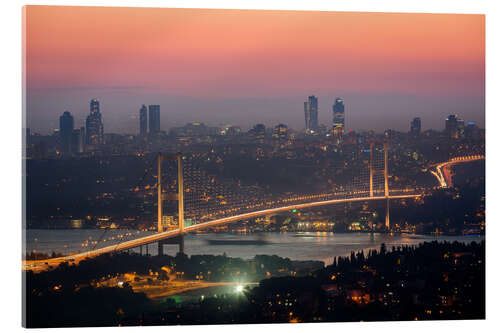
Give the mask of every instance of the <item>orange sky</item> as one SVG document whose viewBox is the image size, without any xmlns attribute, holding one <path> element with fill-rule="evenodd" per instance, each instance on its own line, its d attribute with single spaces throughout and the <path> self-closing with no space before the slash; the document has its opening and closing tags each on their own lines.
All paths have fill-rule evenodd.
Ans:
<svg viewBox="0 0 500 333">
<path fill-rule="evenodd" d="M 472 15 L 363 13 L 219 10 L 81 7 L 28 6 L 26 15 L 27 39 L 27 87 L 40 94 L 59 89 L 77 89 L 123 87 L 133 94 L 158 93 L 215 99 L 225 96 L 245 98 L 318 94 L 341 94 L 358 93 L 469 96 L 484 97 L 484 15 Z"/>
</svg>

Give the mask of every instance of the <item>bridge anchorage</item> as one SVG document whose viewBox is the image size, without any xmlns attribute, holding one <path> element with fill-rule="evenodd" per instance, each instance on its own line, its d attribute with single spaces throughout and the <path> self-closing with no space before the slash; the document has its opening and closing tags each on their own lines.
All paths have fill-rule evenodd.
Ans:
<svg viewBox="0 0 500 333">
<path fill-rule="evenodd" d="M 167 200 L 173 200 L 178 202 L 178 235 L 174 237 L 161 240 L 158 240 L 158 255 L 162 256 L 164 252 L 164 245 L 169 244 L 179 244 L 179 252 L 184 253 L 184 183 L 183 170 L 182 153 L 163 155 L 159 152 L 157 159 L 157 206 L 158 211 L 157 218 L 157 229 L 158 233 L 162 233 L 164 231 L 165 221 L 165 217 L 163 213 L 163 203 Z M 162 179 L 162 162 L 166 160 L 172 160 L 177 162 L 177 193 L 164 193 Z"/>
</svg>

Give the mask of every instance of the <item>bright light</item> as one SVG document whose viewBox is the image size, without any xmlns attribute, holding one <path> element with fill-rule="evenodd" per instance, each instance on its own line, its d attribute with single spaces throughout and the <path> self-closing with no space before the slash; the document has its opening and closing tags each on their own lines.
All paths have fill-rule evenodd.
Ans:
<svg viewBox="0 0 500 333">
<path fill-rule="evenodd" d="M 243 290 L 243 285 L 237 285 L 236 288 L 236 292 L 241 293 Z"/>
</svg>

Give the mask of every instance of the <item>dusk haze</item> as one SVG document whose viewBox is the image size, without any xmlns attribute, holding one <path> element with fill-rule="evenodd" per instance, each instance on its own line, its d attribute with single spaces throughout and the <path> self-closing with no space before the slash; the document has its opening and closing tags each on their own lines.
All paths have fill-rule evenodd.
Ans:
<svg viewBox="0 0 500 333">
<path fill-rule="evenodd" d="M 166 129 L 193 121 L 202 121 L 211 125 L 233 123 L 249 128 L 257 118 L 270 127 L 285 118 L 292 128 L 303 129 L 301 103 L 305 96 L 314 93 L 319 99 L 319 123 L 330 124 L 331 105 L 335 96 L 342 96 L 348 105 L 345 124 L 349 130 L 373 129 L 379 131 L 387 129 L 406 130 L 409 117 L 422 117 L 422 127 L 440 130 L 447 115 L 454 112 L 484 128 L 484 15 L 369 13 L 135 8 L 27 6 L 26 10 L 26 55 L 28 127 L 47 134 L 57 127 L 56 116 L 64 110 L 70 110 L 79 124 L 87 114 L 87 101 L 97 96 L 101 101 L 103 118 L 110 132 L 137 133 L 137 111 L 143 103 L 162 104 L 162 122 Z"/>
</svg>

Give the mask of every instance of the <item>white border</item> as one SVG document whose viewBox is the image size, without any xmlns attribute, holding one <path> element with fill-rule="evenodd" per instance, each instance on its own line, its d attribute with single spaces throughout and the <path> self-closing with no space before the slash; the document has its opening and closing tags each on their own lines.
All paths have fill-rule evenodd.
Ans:
<svg viewBox="0 0 500 333">
<path fill-rule="evenodd" d="M 1 190 L 2 224 L 1 250 L 2 264 L 0 289 L 2 298 L 0 311 L 2 327 L 7 330 L 21 330 L 20 263 L 21 241 L 21 126 L 21 6 L 25 4 L 46 5 L 125 6 L 158 7 L 211 8 L 268 9 L 349 11 L 451 13 L 469 13 L 486 14 L 486 71 L 487 180 L 487 321 L 477 321 L 420 322 L 416 323 L 404 322 L 349 324 L 312 324 L 278 325 L 198 326 L 159 328 L 140 328 L 158 331 L 167 329 L 179 332 L 203 331 L 232 332 L 236 330 L 246 332 L 257 330 L 278 330 L 285 329 L 291 333 L 310 329 L 319 330 L 362 330 L 390 332 L 433 330 L 476 331 L 495 327 L 498 320 L 497 312 L 499 296 L 496 282 L 500 273 L 497 263 L 499 247 L 497 240 L 500 215 L 493 204 L 499 199 L 496 188 L 500 188 L 500 181 L 493 171 L 500 161 L 494 150 L 499 142 L 499 131 L 494 128 L 500 124 L 500 110 L 498 99 L 500 89 L 499 74 L 500 55 L 498 45 L 500 26 L 500 14 L 496 1 L 431 0 L 409 1 L 387 0 L 356 0 L 336 2 L 325 0 L 291 0 L 287 1 L 267 0 L 202 1 L 118 0 L 101 1 L 97 0 L 77 1 L 70 0 L 48 1 L 31 0 L 31 1 L 4 0 L 0 14 L 2 37 L 1 69 L 2 87 L 2 129 L 0 130 L 2 147 L 2 161 L 1 165 L 3 185 Z M 134 331 L 138 328 L 121 328 L 121 331 Z M 103 328 L 96 331 L 104 332 Z"/>
</svg>

